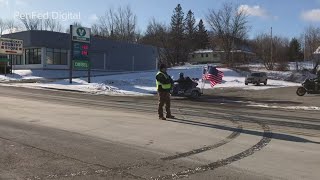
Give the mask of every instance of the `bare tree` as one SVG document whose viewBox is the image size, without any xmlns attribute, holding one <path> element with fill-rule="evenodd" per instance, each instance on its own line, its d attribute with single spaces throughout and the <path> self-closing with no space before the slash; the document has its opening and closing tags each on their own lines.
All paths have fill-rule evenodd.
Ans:
<svg viewBox="0 0 320 180">
<path fill-rule="evenodd" d="M 142 37 L 143 37 L 142 32 L 139 28 L 138 31 L 137 29 L 134 36 L 135 38 L 135 42 L 138 43 L 141 41 Z"/>
<path fill-rule="evenodd" d="M 93 35 L 97 35 L 101 36 L 100 32 L 100 28 L 98 24 L 92 24 L 91 29 L 91 34 Z"/>
<path fill-rule="evenodd" d="M 288 64 L 290 60 L 288 55 L 290 50 L 290 43 L 289 39 L 285 37 L 275 36 L 272 41 L 273 43 L 273 58 L 277 63 L 276 70 L 281 71 L 287 71 L 289 68 Z"/>
<path fill-rule="evenodd" d="M 74 21 L 76 22 L 74 22 L 70 24 L 76 27 L 82 27 L 82 24 L 80 22 Z M 67 28 L 66 31 L 66 33 L 70 33 L 70 28 Z"/>
<path fill-rule="evenodd" d="M 319 27 L 310 26 L 306 28 L 304 33 L 301 36 L 301 41 L 303 45 L 304 49 L 304 53 L 305 59 L 312 60 L 314 61 L 314 66 L 313 70 L 315 73 L 320 63 L 320 59 L 315 57 L 313 53 L 314 53 L 316 49 L 320 46 L 320 27 Z"/>
<path fill-rule="evenodd" d="M 19 17 L 20 21 L 22 22 L 25 27 L 26 30 L 41 30 L 42 28 L 42 19 L 36 18 L 32 18 L 31 15 L 26 14 L 24 15 Z"/>
<path fill-rule="evenodd" d="M 0 38 L 2 36 L 3 32 L 6 28 L 7 26 L 5 22 L 5 21 L 0 18 Z"/>
<path fill-rule="evenodd" d="M 6 29 L 8 32 L 8 33 L 12 33 L 18 31 L 19 31 L 20 28 L 18 24 L 16 24 L 16 22 L 12 19 L 8 20 L 5 21 Z"/>
<path fill-rule="evenodd" d="M 44 30 L 59 32 L 62 32 L 63 30 L 61 23 L 55 19 L 54 19 L 50 17 L 50 18 L 45 19 L 43 20 Z"/>
<path fill-rule="evenodd" d="M 143 38 L 139 41 L 143 44 L 153 45 L 153 46 L 157 47 L 159 63 L 172 64 L 174 61 L 174 55 L 171 49 L 169 41 L 170 41 L 170 28 L 166 25 L 163 23 L 157 22 L 153 17 L 149 22 L 145 33 Z"/>
<path fill-rule="evenodd" d="M 114 16 L 114 32 L 113 32 L 115 36 L 118 40 L 121 40 L 130 42 L 134 42 L 135 40 L 136 26 L 136 22 L 137 20 L 136 15 L 134 15 L 129 6 L 128 6 L 124 8 L 120 7 L 119 8 L 117 12 Z"/>
<path fill-rule="evenodd" d="M 313 55 L 312 55 L 315 50 L 320 46 L 320 28 L 318 27 L 310 26 L 306 28 L 304 33 L 303 33 L 305 37 L 305 42 L 306 54 L 306 58 L 309 59 L 313 59 Z"/>
<path fill-rule="evenodd" d="M 254 51 L 259 59 L 263 61 L 265 68 L 269 70 L 273 70 L 275 66 L 275 62 L 273 58 L 271 58 L 271 39 L 270 35 L 264 33 L 259 35 L 253 40 L 253 45 Z"/>
<path fill-rule="evenodd" d="M 111 8 L 107 11 L 106 11 L 104 16 L 100 16 L 98 22 L 97 26 L 98 34 L 105 37 L 109 37 L 113 39 L 114 37 L 115 19 L 115 12 Z"/>
<path fill-rule="evenodd" d="M 102 16 L 100 16 L 98 22 L 93 26 L 94 30 L 94 34 L 95 34 L 116 40 L 120 40 L 130 42 L 137 42 L 137 37 L 135 36 L 139 34 L 137 30 L 136 23 L 137 25 L 137 18 L 135 14 L 131 10 L 130 6 L 126 6 L 125 8 L 121 7 L 119 7 L 117 11 L 112 10 L 114 9 L 110 9 Z"/>
<path fill-rule="evenodd" d="M 286 38 L 277 36 L 273 37 L 272 41 L 271 40 L 271 36 L 268 34 L 262 33 L 255 38 L 252 43 L 253 45 L 254 51 L 259 59 L 263 61 L 265 67 L 269 70 L 273 70 L 276 68 L 279 70 L 285 70 L 288 68 L 288 64 L 289 58 L 288 59 L 289 45 L 289 40 Z M 271 57 L 271 48 L 273 49 L 272 58 Z M 272 46 L 271 47 L 271 42 L 272 42 Z"/>
<path fill-rule="evenodd" d="M 72 23 L 72 25 L 78 27 L 82 27 L 82 26 L 81 22 L 76 22 L 76 21 Z"/>
<path fill-rule="evenodd" d="M 243 10 L 239 9 L 231 3 L 225 3 L 221 9 L 217 10 L 213 9 L 209 10 L 209 12 L 206 17 L 208 23 L 215 37 L 219 38 L 221 43 L 221 47 L 225 53 L 225 61 L 230 65 L 234 64 L 231 61 L 230 56 L 233 45 L 233 41 L 235 38 L 242 39 L 246 38 L 247 33 L 249 29 L 248 22 L 248 18 L 247 13 Z"/>
</svg>

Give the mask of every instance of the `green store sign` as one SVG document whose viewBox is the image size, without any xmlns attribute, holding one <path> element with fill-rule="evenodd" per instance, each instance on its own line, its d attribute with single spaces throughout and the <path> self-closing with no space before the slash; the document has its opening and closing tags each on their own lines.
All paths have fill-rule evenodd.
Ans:
<svg viewBox="0 0 320 180">
<path fill-rule="evenodd" d="M 87 60 L 73 60 L 73 68 L 76 69 L 82 69 L 84 70 L 89 69 L 90 65 L 90 62 Z"/>
<path fill-rule="evenodd" d="M 91 29 L 89 28 L 83 27 L 79 27 L 73 26 L 72 29 L 72 41 L 85 42 L 90 43 L 90 39 Z"/>
</svg>

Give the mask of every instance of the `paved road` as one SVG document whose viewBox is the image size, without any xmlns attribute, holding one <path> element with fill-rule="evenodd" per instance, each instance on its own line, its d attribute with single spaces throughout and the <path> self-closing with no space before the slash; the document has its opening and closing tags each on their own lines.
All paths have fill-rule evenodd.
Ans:
<svg viewBox="0 0 320 180">
<path fill-rule="evenodd" d="M 1 100 L 0 111 L 0 179 L 26 179 L 30 180 L 45 179 L 185 179 L 313 179 L 319 179 L 320 149 L 320 111 L 295 111 L 247 107 L 243 102 L 237 103 L 236 98 L 232 96 L 224 97 L 211 96 L 195 101 L 179 98 L 173 100 L 173 111 L 178 119 L 163 121 L 158 120 L 156 114 L 156 97 L 113 97 L 66 92 L 7 87 L 0 87 L 0 96 Z"/>
<path fill-rule="evenodd" d="M 232 88 L 218 89 L 209 90 L 205 91 L 205 94 L 213 95 L 216 99 L 220 99 L 239 101 L 243 101 L 242 105 L 251 101 L 256 103 L 265 104 L 267 103 L 271 105 L 272 104 L 280 106 L 315 106 L 320 107 L 320 95 L 316 94 L 310 95 L 308 94 L 302 97 L 296 95 L 297 87 L 285 87 L 283 88 L 277 88 L 261 90 L 244 90 L 240 88 Z M 261 88 L 265 88 L 262 85 Z M 252 84 L 248 86 L 253 86 Z"/>
</svg>

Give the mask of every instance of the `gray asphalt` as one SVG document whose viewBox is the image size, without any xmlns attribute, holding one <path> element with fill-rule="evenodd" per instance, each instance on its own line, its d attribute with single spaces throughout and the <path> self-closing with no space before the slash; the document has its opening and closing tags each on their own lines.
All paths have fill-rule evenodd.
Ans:
<svg viewBox="0 0 320 180">
<path fill-rule="evenodd" d="M 254 91 L 225 90 L 221 91 L 206 92 L 207 95 L 198 100 L 191 100 L 184 98 L 173 98 L 173 111 L 177 118 L 161 121 L 157 119 L 156 110 L 157 97 L 117 97 L 67 92 L 9 87 L 0 87 L 0 179 L 27 179 L 31 180 L 42 179 L 244 179 L 319 179 L 320 175 L 318 171 L 320 160 L 320 111 L 306 111 L 269 109 L 246 106 L 248 101 L 253 101 L 281 105 L 317 105 L 316 96 L 308 96 L 299 99 L 293 94 L 280 95 L 293 89 L 286 88 L 262 92 Z M 313 102 L 305 102 L 310 98 Z"/>
</svg>

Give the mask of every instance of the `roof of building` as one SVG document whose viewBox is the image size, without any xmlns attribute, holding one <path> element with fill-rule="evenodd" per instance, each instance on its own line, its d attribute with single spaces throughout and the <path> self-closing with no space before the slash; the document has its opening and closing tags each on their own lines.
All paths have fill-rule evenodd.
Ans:
<svg viewBox="0 0 320 180">
<path fill-rule="evenodd" d="M 191 53 L 192 54 L 198 54 L 207 53 L 211 53 L 215 52 L 217 53 L 221 53 L 225 52 L 222 50 L 218 50 L 206 49 L 204 50 L 198 50 Z M 236 53 L 242 53 L 240 52 L 250 54 L 256 54 L 251 51 L 249 51 L 245 49 L 234 49 L 236 50 L 231 50 L 231 52 Z"/>
<path fill-rule="evenodd" d="M 214 51 L 211 49 L 201 49 L 197 50 L 193 52 L 194 54 L 207 53 L 211 53 Z"/>
<path fill-rule="evenodd" d="M 28 31 L 24 31 L 7 34 L 6 34 L 1 37 L 8 38 L 20 39 L 24 41 L 23 44 L 24 47 L 41 47 L 54 48 L 69 49 L 70 47 L 70 34 L 66 33 L 57 32 L 40 30 L 32 30 Z M 142 48 L 146 48 L 155 49 L 155 47 L 150 45 L 139 44 L 122 41 L 112 40 L 105 38 L 98 37 L 94 36 L 91 36 L 91 44 L 90 46 L 97 51 L 105 51 L 106 49 L 115 48 L 122 48 L 129 47 Z"/>
<path fill-rule="evenodd" d="M 320 54 L 320 46 L 319 46 L 313 54 Z"/>
</svg>

